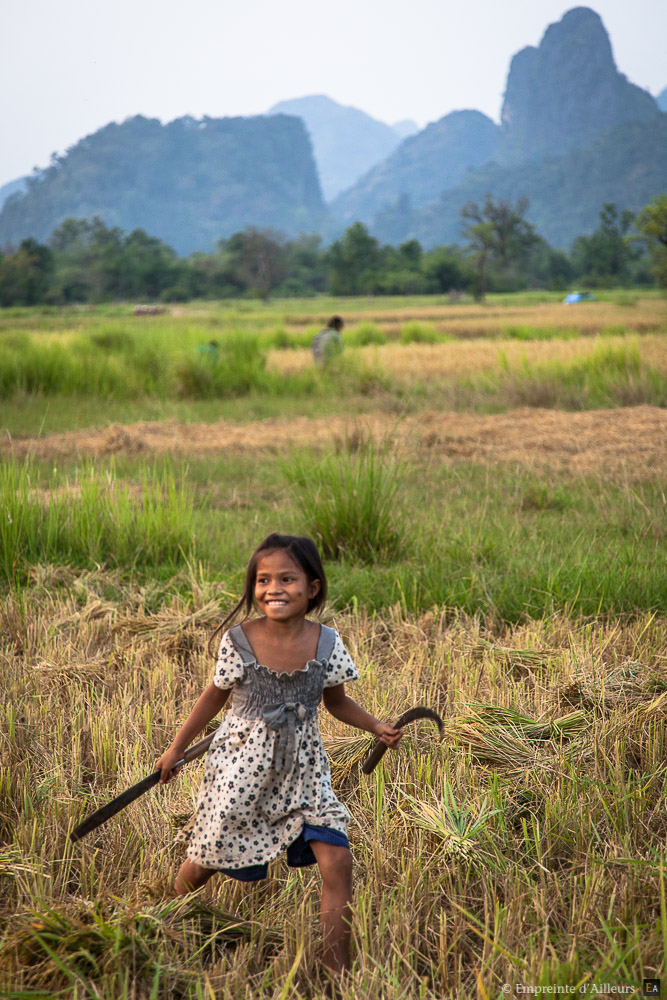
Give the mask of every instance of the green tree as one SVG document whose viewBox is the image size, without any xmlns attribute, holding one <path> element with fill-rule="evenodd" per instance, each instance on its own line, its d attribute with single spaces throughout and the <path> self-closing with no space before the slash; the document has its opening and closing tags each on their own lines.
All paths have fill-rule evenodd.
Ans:
<svg viewBox="0 0 667 1000">
<path fill-rule="evenodd" d="M 124 239 L 122 246 L 122 296 L 129 298 L 157 298 L 174 283 L 178 273 L 177 260 L 174 250 L 161 240 L 150 236 L 142 229 L 136 229 Z"/>
<path fill-rule="evenodd" d="M 519 199 L 513 208 L 511 202 L 501 199 L 496 202 L 488 193 L 481 209 L 478 204 L 470 202 L 463 206 L 461 213 L 463 234 L 467 241 L 466 250 L 474 264 L 476 273 L 476 296 L 483 299 L 492 278 L 495 285 L 509 290 L 525 286 L 525 269 L 531 253 L 539 239 L 532 225 L 524 218 L 529 204 L 526 198 Z"/>
<path fill-rule="evenodd" d="M 387 246 L 379 247 L 379 271 L 376 281 L 376 291 L 382 294 L 396 294 L 407 295 L 420 293 L 426 291 L 426 282 L 421 266 L 424 254 L 420 244 L 417 240 L 413 239 L 403 243 L 399 247 Z"/>
<path fill-rule="evenodd" d="M 175 253 L 167 244 L 138 228 L 126 236 L 118 227 L 108 228 L 98 216 L 89 220 L 67 219 L 51 234 L 50 245 L 55 255 L 56 265 L 54 297 L 63 302 L 90 301 L 102 301 L 117 298 L 158 298 L 165 289 L 174 285 L 182 270 Z"/>
<path fill-rule="evenodd" d="M 232 271 L 231 255 L 226 253 L 226 240 L 220 240 L 214 253 L 195 252 L 186 261 L 181 263 L 182 280 L 190 298 L 205 298 L 209 297 L 220 298 L 229 297 L 242 294 L 243 288 L 236 283 Z"/>
<path fill-rule="evenodd" d="M 295 240 L 286 243 L 286 264 L 287 276 L 280 290 L 285 295 L 305 295 L 326 290 L 328 269 L 326 261 L 326 255 L 322 249 L 322 238 L 316 234 L 302 234 Z"/>
<path fill-rule="evenodd" d="M 591 235 L 578 237 L 573 243 L 571 257 L 573 268 L 582 281 L 594 287 L 610 287 L 625 283 L 629 280 L 631 263 L 637 256 L 637 251 L 626 237 L 633 219 L 633 213 L 626 210 L 621 213 L 615 204 L 605 203 L 600 213 L 600 223 L 597 230 Z"/>
<path fill-rule="evenodd" d="M 474 279 L 474 275 L 464 258 L 461 249 L 456 246 L 441 246 L 435 248 L 424 255 L 422 262 L 422 269 L 426 282 L 426 290 L 432 292 L 440 292 L 461 291 L 469 288 Z"/>
<path fill-rule="evenodd" d="M 656 197 L 640 211 L 634 221 L 634 227 L 637 232 L 630 237 L 634 242 L 642 244 L 646 247 L 651 257 L 652 265 L 651 269 L 660 287 L 667 288 L 667 194 L 663 193 Z"/>
<path fill-rule="evenodd" d="M 55 256 L 56 264 L 53 295 L 57 300 L 66 302 L 87 301 L 101 301 L 123 295 L 123 234 L 119 228 L 109 229 L 97 215 L 91 219 L 67 219 L 53 231 L 49 242 Z"/>
<path fill-rule="evenodd" d="M 0 306 L 19 305 L 34 305 L 44 300 L 49 288 L 53 270 L 53 255 L 50 249 L 31 238 L 23 239 L 16 253 L 0 256 Z"/>
<path fill-rule="evenodd" d="M 378 289 L 379 279 L 383 261 L 379 243 L 368 231 L 362 223 L 356 222 L 346 230 L 342 238 L 333 243 L 329 250 L 328 261 L 330 267 L 329 278 L 329 289 L 333 295 L 349 295 L 375 293 Z"/>
<path fill-rule="evenodd" d="M 271 291 L 278 287 L 286 277 L 286 253 L 283 236 L 272 230 L 260 230 L 251 227 L 233 235 L 223 245 L 224 251 L 229 255 L 228 266 L 234 281 L 241 289 L 266 299 Z"/>
<path fill-rule="evenodd" d="M 569 257 L 564 251 L 552 248 L 543 238 L 538 237 L 527 263 L 525 273 L 528 286 L 534 288 L 546 288 L 554 290 L 563 290 L 567 288 L 573 277 L 573 268 Z"/>
</svg>

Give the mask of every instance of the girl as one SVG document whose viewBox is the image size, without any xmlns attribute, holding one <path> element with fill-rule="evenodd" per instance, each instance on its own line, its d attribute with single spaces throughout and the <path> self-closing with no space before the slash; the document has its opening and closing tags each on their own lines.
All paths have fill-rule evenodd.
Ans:
<svg viewBox="0 0 667 1000">
<path fill-rule="evenodd" d="M 349 967 L 349 909 L 352 893 L 352 861 L 346 832 L 349 813 L 332 792 L 329 764 L 317 725 L 316 712 L 320 699 L 334 718 L 374 734 L 389 747 L 396 748 L 403 732 L 374 718 L 345 693 L 345 683 L 358 678 L 357 670 L 335 631 L 305 617 L 324 603 L 328 584 L 316 546 L 310 539 L 273 533 L 262 542 L 249 560 L 243 597 L 213 636 L 220 632 L 245 608 L 244 621 L 221 636 L 214 676 L 170 746 L 157 763 L 164 783 L 175 777 L 175 764 L 195 737 L 222 708 L 232 692 L 231 707 L 215 735 L 208 752 L 185 861 L 178 872 L 174 888 L 179 895 L 201 888 L 217 870 L 242 881 L 257 881 L 267 876 L 268 862 L 286 848 L 288 866 L 297 867 L 318 863 L 322 877 L 321 922 L 324 943 L 323 964 L 337 973 Z M 253 605 L 261 617 L 249 620 Z"/>
</svg>

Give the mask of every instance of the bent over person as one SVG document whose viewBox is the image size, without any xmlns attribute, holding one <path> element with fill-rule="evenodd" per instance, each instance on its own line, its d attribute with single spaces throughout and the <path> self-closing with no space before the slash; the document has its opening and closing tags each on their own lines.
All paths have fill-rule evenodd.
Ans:
<svg viewBox="0 0 667 1000">
<path fill-rule="evenodd" d="M 313 341 L 312 350 L 315 363 L 319 365 L 325 365 L 331 361 L 343 351 L 341 332 L 344 326 L 344 320 L 339 316 L 334 314 L 328 322 L 327 326 L 316 335 Z"/>
</svg>

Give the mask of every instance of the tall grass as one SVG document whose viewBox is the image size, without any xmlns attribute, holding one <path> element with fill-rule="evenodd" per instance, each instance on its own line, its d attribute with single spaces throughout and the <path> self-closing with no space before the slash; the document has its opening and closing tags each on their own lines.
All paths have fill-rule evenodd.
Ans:
<svg viewBox="0 0 667 1000">
<path fill-rule="evenodd" d="M 283 466 L 284 473 L 293 490 L 294 497 L 305 527 L 315 539 L 326 557 L 335 559 L 343 557 L 364 563 L 374 563 L 394 560 L 400 556 L 405 544 L 405 522 L 401 510 L 400 495 L 405 473 L 404 466 L 392 455 L 390 444 L 376 445 L 370 435 L 363 434 L 348 440 L 338 453 L 331 453 L 319 460 L 313 460 L 311 456 L 295 453 Z"/>
<path fill-rule="evenodd" d="M 354 394 L 368 395 L 391 387 L 391 381 L 380 365 L 361 359 L 355 352 L 339 358 L 322 373 L 311 364 L 287 375 L 266 366 L 270 344 L 254 333 L 230 333 L 215 339 L 214 344 L 202 342 L 205 334 L 200 330 L 189 331 L 184 339 L 175 337 L 172 331 L 162 338 L 153 331 L 146 331 L 141 335 L 116 327 L 103 327 L 88 337 L 75 336 L 63 342 L 30 338 L 23 334 L 7 337 L 0 342 L 0 400 L 37 395 L 47 398 L 54 396 L 101 399 L 105 402 L 140 398 L 186 400 L 232 399 L 253 394 L 270 397 Z"/>
<path fill-rule="evenodd" d="M 217 350 L 207 357 L 199 353 L 197 342 L 181 344 L 172 337 L 160 338 L 148 334 L 143 336 L 112 328 L 94 333 L 90 339 L 78 337 L 66 343 L 30 341 L 21 345 L 9 341 L 0 345 L 0 398 L 8 398 L 17 393 L 52 395 L 57 393 L 118 399 L 141 396 L 204 398 L 244 395 L 254 389 L 272 389 L 266 374 L 266 354 L 255 337 L 231 335 L 222 340 Z"/>
<path fill-rule="evenodd" d="M 642 359 L 638 344 L 634 341 L 620 346 L 600 345 L 590 355 L 565 362 L 551 362 L 536 366 L 525 359 L 521 367 L 513 370 L 504 364 L 498 379 L 499 395 L 514 405 L 560 407 L 573 410 L 644 404 L 667 406 L 667 374 Z M 487 384 L 487 392 L 493 392 L 492 378 Z"/>
<path fill-rule="evenodd" d="M 245 395 L 254 390 L 271 391 L 273 381 L 266 371 L 266 351 L 262 350 L 257 339 L 249 336 L 237 335 L 227 338 L 218 346 L 214 347 L 209 355 L 189 355 L 177 364 L 176 373 L 179 396 L 200 399 L 216 397 L 220 398 Z"/>
<path fill-rule="evenodd" d="M 184 481 L 177 482 L 174 472 L 168 466 L 147 468 L 142 473 L 139 486 L 134 488 L 117 478 L 113 463 L 104 471 L 89 463 L 67 476 L 54 469 L 44 484 L 30 460 L 20 464 L 13 460 L 0 466 L 0 572 L 7 582 L 24 579 L 30 564 L 49 562 L 89 567 L 101 564 L 127 569 L 152 567 L 167 563 L 174 571 L 191 553 L 192 492 Z"/>
</svg>

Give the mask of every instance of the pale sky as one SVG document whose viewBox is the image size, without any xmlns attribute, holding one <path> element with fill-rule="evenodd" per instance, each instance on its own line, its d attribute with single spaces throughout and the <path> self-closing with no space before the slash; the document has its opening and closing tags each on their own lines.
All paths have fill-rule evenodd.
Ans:
<svg viewBox="0 0 667 1000">
<path fill-rule="evenodd" d="M 321 93 L 390 123 L 412 117 L 421 127 L 455 109 L 476 108 L 498 121 L 511 56 L 526 45 L 537 45 L 548 26 L 577 4 L 554 0 L 331 0 L 187 0 L 4 0 L 0 31 L 0 185 L 48 164 L 52 152 L 62 153 L 79 139 L 108 123 L 139 114 L 168 121 L 186 114 L 216 117 L 261 114 L 277 101 Z M 667 84 L 667 0 L 597 0 L 589 5 L 600 14 L 610 37 L 617 66 L 631 81 L 657 95 Z"/>
</svg>

